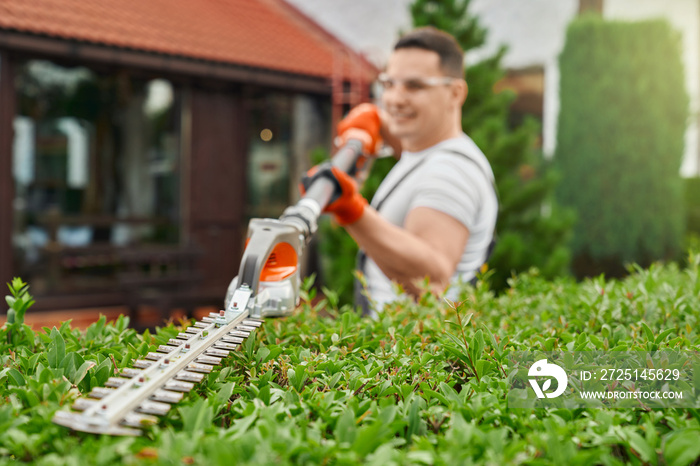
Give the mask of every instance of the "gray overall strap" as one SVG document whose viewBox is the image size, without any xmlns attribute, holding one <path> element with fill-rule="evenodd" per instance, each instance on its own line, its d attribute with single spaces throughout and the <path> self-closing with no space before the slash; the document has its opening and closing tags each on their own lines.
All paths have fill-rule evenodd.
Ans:
<svg viewBox="0 0 700 466">
<path fill-rule="evenodd" d="M 363 316 L 370 315 L 369 300 L 366 291 L 359 280 L 355 277 L 354 282 L 354 300 L 355 304 L 361 307 Z M 384 203 L 402 182 L 412 173 L 427 161 L 428 155 L 427 155 L 412 167 L 391 187 L 386 195 L 374 206 L 374 198 L 371 205 L 379 212 Z M 364 269 L 366 264 L 367 256 L 365 252 L 361 249 L 359 249 L 356 258 L 356 270 L 360 273 L 364 274 Z"/>
</svg>

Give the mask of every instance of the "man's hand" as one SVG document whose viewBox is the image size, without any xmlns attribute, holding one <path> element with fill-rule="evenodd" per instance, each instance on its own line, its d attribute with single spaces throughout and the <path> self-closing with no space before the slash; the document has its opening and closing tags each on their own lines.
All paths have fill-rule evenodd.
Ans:
<svg viewBox="0 0 700 466">
<path fill-rule="evenodd" d="M 381 145 L 382 139 L 380 134 L 382 123 L 378 109 L 374 104 L 365 103 L 359 105 L 352 109 L 344 119 L 339 122 L 337 129 L 338 137 L 340 142 L 339 146 L 344 145 L 348 140 L 353 139 L 360 140 L 363 144 L 363 150 L 367 155 L 371 155 L 375 154 Z"/>
<path fill-rule="evenodd" d="M 339 169 L 330 165 L 330 163 L 325 163 L 311 168 L 302 181 L 301 189 L 304 194 L 307 188 L 317 179 L 324 176 L 334 182 L 335 186 L 335 192 L 329 204 L 324 210 L 325 213 L 332 213 L 335 217 L 336 221 L 342 226 L 346 226 L 354 223 L 361 218 L 368 203 L 366 199 L 359 193 L 357 182 L 350 176 Z"/>
</svg>

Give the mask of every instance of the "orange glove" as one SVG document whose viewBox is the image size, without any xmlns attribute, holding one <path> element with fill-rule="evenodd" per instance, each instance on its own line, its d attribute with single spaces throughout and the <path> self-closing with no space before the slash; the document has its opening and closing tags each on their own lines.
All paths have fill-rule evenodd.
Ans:
<svg viewBox="0 0 700 466">
<path fill-rule="evenodd" d="M 339 122 L 337 129 L 338 137 L 340 141 L 339 147 L 343 145 L 350 139 L 356 139 L 362 141 L 364 152 L 369 155 L 375 154 L 381 145 L 382 140 L 380 134 L 381 122 L 378 109 L 374 104 L 365 103 L 359 105 L 352 109 L 344 119 Z"/>
<path fill-rule="evenodd" d="M 333 214 L 338 224 L 342 226 L 346 226 L 356 222 L 363 215 L 365 208 L 368 204 L 367 200 L 359 193 L 357 183 L 352 177 L 336 167 L 332 167 L 329 162 L 311 168 L 304 177 L 302 181 L 301 189 L 302 195 L 317 178 L 326 177 L 335 183 L 335 191 L 329 203 L 322 212 Z"/>
</svg>

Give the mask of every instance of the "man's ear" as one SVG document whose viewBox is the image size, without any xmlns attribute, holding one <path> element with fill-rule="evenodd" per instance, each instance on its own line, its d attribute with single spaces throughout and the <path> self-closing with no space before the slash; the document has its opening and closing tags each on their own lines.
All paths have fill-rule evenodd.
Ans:
<svg viewBox="0 0 700 466">
<path fill-rule="evenodd" d="M 465 102 L 468 95 L 468 90 L 469 92 L 467 81 L 462 79 L 458 81 L 458 93 L 456 97 L 459 99 L 460 105 L 464 105 L 464 101 Z"/>
<path fill-rule="evenodd" d="M 463 106 L 467 96 L 468 92 L 468 87 L 467 82 L 463 79 L 459 80 L 455 80 L 451 85 L 451 89 L 452 97 L 459 107 Z"/>
</svg>

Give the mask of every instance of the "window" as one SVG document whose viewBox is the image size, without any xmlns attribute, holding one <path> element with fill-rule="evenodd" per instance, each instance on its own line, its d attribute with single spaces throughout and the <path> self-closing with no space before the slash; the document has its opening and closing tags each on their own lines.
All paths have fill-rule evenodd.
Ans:
<svg viewBox="0 0 700 466">
<path fill-rule="evenodd" d="M 141 243 L 178 243 L 180 231 L 180 204 L 179 93 L 171 83 L 162 79 L 138 79 L 123 72 L 109 74 L 82 67 L 65 67 L 48 61 L 30 60 L 20 65 L 16 78 L 18 110 L 14 123 L 13 172 L 15 187 L 13 242 L 17 272 L 30 281 L 36 293 L 84 291 L 113 287 L 119 248 Z"/>
<path fill-rule="evenodd" d="M 250 145 L 247 172 L 248 194 L 248 216 L 253 217 L 277 218 L 290 202 L 290 176 L 292 172 L 291 134 L 292 96 L 276 93 L 268 93 L 251 98 L 251 126 Z"/>
</svg>

